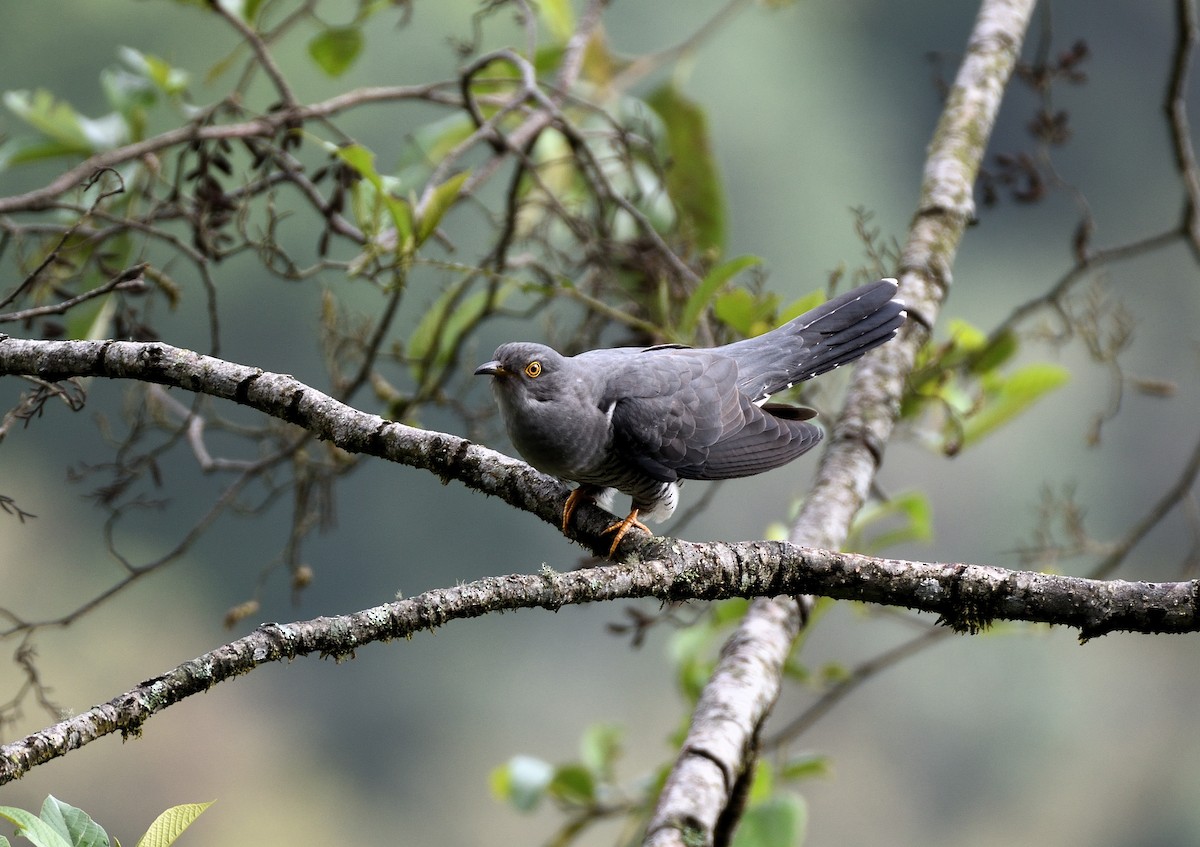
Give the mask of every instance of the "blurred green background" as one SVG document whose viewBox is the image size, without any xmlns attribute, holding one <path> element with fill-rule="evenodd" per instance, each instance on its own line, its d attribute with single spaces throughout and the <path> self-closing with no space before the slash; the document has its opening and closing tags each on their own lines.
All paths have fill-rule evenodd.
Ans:
<svg viewBox="0 0 1200 847">
<path fill-rule="evenodd" d="M 672 754 L 667 740 L 683 713 L 660 630 L 638 651 L 605 631 L 627 604 L 510 614 L 450 625 L 411 641 L 367 647 L 343 664 L 309 659 L 262 670 L 168 709 L 135 741 L 101 740 L 0 789 L 0 803 L 36 809 L 47 792 L 85 809 L 127 844 L 168 804 L 219 799 L 180 843 L 537 844 L 559 819 L 549 808 L 524 817 L 489 796 L 488 772 L 518 752 L 558 761 L 574 758 L 581 731 L 596 720 L 619 723 L 628 733 L 621 774 L 634 781 Z M 952 638 L 872 681 L 792 746 L 831 756 L 833 776 L 805 784 L 811 844 L 1172 845 L 1200 842 L 1200 641 L 1195 637 L 1110 636 L 1080 648 L 1072 631 L 1005 626 L 989 636 Z M 917 197 L 924 151 L 940 107 L 931 52 L 952 77 L 977 7 L 967 2 L 905 4 L 863 0 L 749 9 L 714 36 L 690 68 L 683 87 L 707 110 L 728 196 L 729 255 L 759 254 L 785 302 L 823 285 L 832 269 L 862 262 L 850 207 L 869 207 L 882 231 L 902 240 Z M 879 479 L 883 491 L 927 490 L 934 506 L 935 541 L 889 551 L 892 556 L 1013 566 L 1032 536 L 1042 487 L 1072 483 L 1096 539 L 1118 538 L 1174 480 L 1197 439 L 1200 272 L 1182 244 L 1108 269 L 1104 281 L 1137 318 L 1137 335 L 1124 361 L 1129 373 L 1178 383 L 1171 400 L 1130 394 L 1097 448 L 1084 443 L 1091 419 L 1109 403 L 1110 379 L 1079 347 L 1026 346 L 1022 359 L 1061 361 L 1074 371 L 1071 383 L 1014 424 L 952 460 L 897 437 Z M 339 491 L 338 526 L 308 547 L 316 582 L 295 604 L 280 572 L 253 623 L 347 612 L 483 575 L 573 567 L 581 555 L 549 525 L 414 470 L 372 461 Z M 1182 199 L 1161 111 L 1174 37 L 1171 5 L 1073 1 L 1052 5 L 1055 49 L 1086 39 L 1088 83 L 1055 88 L 1055 107 L 1069 110 L 1075 137 L 1055 155 L 1062 176 L 1087 194 L 1101 246 L 1159 232 L 1177 220 Z M 284 504 L 259 521 L 228 519 L 183 562 L 142 582 L 74 627 L 37 636 L 38 664 L 59 703 L 81 711 L 232 637 L 220 624 L 224 610 L 246 598 L 281 545 L 288 512 Z M 119 411 L 121 385 L 93 383 L 93 406 L 73 416 L 57 408 L 0 448 L 0 489 L 39 517 L 23 525 L 0 515 L 0 604 L 29 616 L 65 612 L 118 575 L 99 537 L 103 516 L 65 476 L 69 465 L 106 459 L 93 415 Z M 201 75 L 233 45 L 232 33 L 212 16 L 162 0 L 46 1 L 3 5 L 0 87 L 49 88 L 89 115 L 105 111 L 96 76 L 127 44 Z M 984 209 L 962 246 L 945 315 L 988 328 L 1068 270 L 1077 209 L 1070 193 L 1055 192 L 1039 205 Z M 317 326 L 317 287 L 222 276 L 223 355 L 321 385 L 322 368 L 306 340 Z M 468 33 L 472 2 L 415 3 L 408 28 L 376 27 L 363 60 L 342 80 L 322 79 L 297 49 L 279 57 L 306 100 L 357 86 L 449 78 L 458 64 L 447 37 Z M 729 483 L 684 534 L 692 539 L 761 537 L 805 489 L 816 461 L 809 458 L 763 477 Z M 604 21 L 614 50 L 641 53 L 689 36 L 719 3 L 625 2 L 609 8 Z M 811 635 L 806 660 L 850 664 L 908 636 L 908 627 L 843 603 Z M 1121 577 L 1173 580 L 1196 535 L 1194 511 L 1169 518 L 1133 553 Z M 359 110 L 347 124 L 386 164 L 410 130 L 388 108 Z M 1026 150 L 1033 95 L 1010 88 L 991 149 Z M 122 540 L 149 556 L 173 543 L 184 523 L 170 508 Z M 217 485 L 184 463 L 165 471 L 176 497 L 202 504 Z M 3 195 L 45 182 L 49 170 L 0 174 Z M 198 320 L 182 315 L 171 343 L 202 345 Z M 793 688 L 775 710 L 781 724 L 814 696 Z M 0 660 L 0 698 L 17 686 L 16 670 Z M 48 723 L 30 707 L 12 737 Z M 512 331 L 535 339 L 544 329 L 534 323 Z M 3 132 L 22 129 L 12 115 L 0 114 Z M 698 483 L 684 489 L 685 506 L 701 494 Z"/>
</svg>

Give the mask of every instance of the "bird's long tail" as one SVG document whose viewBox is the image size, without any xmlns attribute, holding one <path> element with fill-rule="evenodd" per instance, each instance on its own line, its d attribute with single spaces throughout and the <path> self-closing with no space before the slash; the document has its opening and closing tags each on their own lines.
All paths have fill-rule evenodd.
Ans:
<svg viewBox="0 0 1200 847">
<path fill-rule="evenodd" d="M 739 388 L 756 402 L 796 384 L 859 358 L 871 349 L 891 339 L 905 320 L 904 303 L 894 298 L 899 284 L 893 279 L 883 279 L 842 294 L 774 330 L 757 337 L 726 345 L 720 351 L 736 359 L 740 371 Z"/>
</svg>

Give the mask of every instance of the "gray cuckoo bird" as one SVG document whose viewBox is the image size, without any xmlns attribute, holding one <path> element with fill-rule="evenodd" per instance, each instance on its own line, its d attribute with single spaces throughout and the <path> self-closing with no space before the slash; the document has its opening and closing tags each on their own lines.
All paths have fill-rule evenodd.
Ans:
<svg viewBox="0 0 1200 847">
<path fill-rule="evenodd" d="M 566 358 L 546 345 L 524 342 L 505 343 L 474 374 L 491 376 L 492 387 L 511 441 L 522 456 L 536 469 L 579 484 L 567 500 L 561 521 L 564 533 L 577 504 L 585 497 L 609 509 L 616 490 L 633 498 L 630 515 L 605 529 L 615 533 L 610 556 L 632 526 L 651 532 L 638 518 L 663 522 L 676 510 L 680 480 L 717 480 L 751 475 L 779 467 L 814 447 L 823 436 L 811 409 L 767 402 L 771 395 L 851 361 L 892 338 L 907 316 L 894 279 L 884 279 L 849 291 L 763 335 L 714 348 L 696 349 L 673 344 L 593 350 Z"/>
</svg>

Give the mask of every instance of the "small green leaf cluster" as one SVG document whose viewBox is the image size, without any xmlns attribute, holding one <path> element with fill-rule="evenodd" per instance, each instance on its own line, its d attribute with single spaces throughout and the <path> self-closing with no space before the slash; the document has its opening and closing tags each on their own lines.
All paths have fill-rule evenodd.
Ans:
<svg viewBox="0 0 1200 847">
<path fill-rule="evenodd" d="M 991 338 L 963 319 L 949 322 L 950 336 L 944 343 L 927 345 L 921 352 L 901 407 L 901 418 L 913 420 L 926 415 L 933 422 L 920 430 L 927 445 L 951 456 L 978 442 L 1027 410 L 1036 402 L 1067 383 L 1070 373 L 1064 366 L 1045 362 L 1025 364 L 1011 370 L 1004 369 L 1019 350 L 1019 340 L 1015 333 L 1006 330 Z"/>
<path fill-rule="evenodd" d="M 39 847 L 107 847 L 111 844 L 120 845 L 119 841 L 110 838 L 106 831 L 85 812 L 51 796 L 46 797 L 39 815 L 12 806 L 0 806 L 0 816 L 16 825 L 16 835 Z M 206 803 L 185 804 L 169 808 L 156 819 L 137 843 L 137 847 L 168 847 L 211 805 L 211 801 Z M 0 847 L 7 847 L 10 843 L 6 837 L 0 835 Z"/>
<path fill-rule="evenodd" d="M 618 844 L 639 844 L 647 817 L 671 766 L 666 762 L 651 776 L 624 787 L 617 782 L 616 765 L 622 751 L 623 730 L 619 727 L 597 723 L 584 731 L 578 760 L 556 765 L 534 756 L 516 755 L 491 773 L 491 787 L 496 798 L 527 814 L 549 801 L 566 814 L 567 820 L 548 843 L 565 846 L 579 837 L 588 827 L 601 821 L 622 818 L 624 823 Z M 803 843 L 808 813 L 803 798 L 789 787 L 799 781 L 828 775 L 828 761 L 822 756 L 806 755 L 777 766 L 764 758 L 758 761 L 750 784 L 746 809 L 732 843 L 737 847 L 797 847 Z"/>
<path fill-rule="evenodd" d="M 189 79 L 188 74 L 153 55 L 124 46 L 119 52 L 120 64 L 101 73 L 101 84 L 111 111 L 95 119 L 85 116 L 64 100 L 43 89 L 6 91 L 3 96 L 4 105 L 36 134 L 15 136 L 0 144 L 0 171 L 19 165 L 61 157 L 88 156 L 143 139 L 146 133 L 149 110 L 161 103 L 183 104 Z"/>
</svg>

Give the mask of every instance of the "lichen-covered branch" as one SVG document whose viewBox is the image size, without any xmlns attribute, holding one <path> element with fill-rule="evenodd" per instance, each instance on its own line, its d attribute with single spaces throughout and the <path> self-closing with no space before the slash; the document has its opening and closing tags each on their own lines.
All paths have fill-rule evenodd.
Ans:
<svg viewBox="0 0 1200 847">
<path fill-rule="evenodd" d="M 1033 7 L 1033 0 L 984 0 L 959 71 L 931 143 L 917 209 L 899 269 L 902 296 L 911 316 L 901 337 L 867 356 L 860 365 L 818 470 L 818 479 L 790 532 L 793 543 L 833 548 L 843 543 L 852 518 L 865 499 L 893 427 L 905 378 L 912 368 L 917 349 L 926 341 L 950 282 L 950 269 L 964 230 L 974 214 L 973 187 L 1002 96 L 1016 62 Z M 729 643 L 697 704 L 689 732 L 648 827 L 646 845 L 712 844 L 739 780 L 753 765 L 760 729 L 779 694 L 784 660 L 802 622 L 802 590 L 756 602 Z M 762 672 L 742 675 L 737 667 L 758 666 Z"/>
<path fill-rule="evenodd" d="M 971 633 L 998 619 L 1046 622 L 1078 628 L 1084 639 L 1118 630 L 1151 633 L 1200 631 L 1200 582 L 1150 583 L 1093 580 L 976 565 L 911 562 L 797 547 L 784 542 L 694 543 L 665 539 L 643 543 L 643 550 L 656 558 L 629 565 L 612 564 L 565 573 L 550 572 L 491 577 L 344 615 L 284 624 L 264 624 L 248 635 L 185 663 L 85 712 L 0 748 L 0 785 L 20 777 L 30 769 L 109 734 L 136 735 L 149 718 L 178 701 L 266 664 L 308 655 L 343 657 L 370 643 L 405 637 L 457 620 L 518 608 L 557 609 L 565 605 L 652 596 L 664 601 L 809 594 L 906 606 L 939 615 L 944 624 Z M 762 613 L 749 618 L 754 627 L 742 626 L 725 650 L 741 662 L 723 661 L 717 673 L 754 677 L 771 672 L 771 661 L 784 658 L 741 648 L 741 639 L 772 638 L 754 629 L 781 625 Z M 723 800 L 712 788 L 732 778 L 720 765 L 741 752 L 711 747 L 690 752 L 708 760 L 709 777 L 673 787 L 691 792 L 697 807 Z M 725 720 L 737 724 L 762 704 L 730 701 Z M 752 697 L 765 686 L 738 685 L 734 689 Z M 698 770 L 677 770 L 671 779 L 691 778 Z M 787 613 L 780 604 L 765 607 Z M 727 732 L 726 742 L 740 736 Z"/>
</svg>

